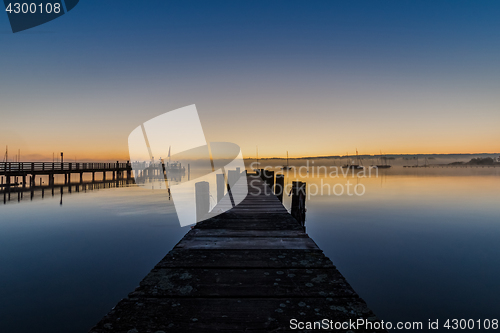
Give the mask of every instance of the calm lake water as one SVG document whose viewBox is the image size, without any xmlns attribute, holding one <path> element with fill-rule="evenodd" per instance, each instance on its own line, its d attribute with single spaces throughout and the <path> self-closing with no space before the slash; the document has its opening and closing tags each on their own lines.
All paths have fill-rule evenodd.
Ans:
<svg viewBox="0 0 500 333">
<path fill-rule="evenodd" d="M 451 169 L 447 168 L 395 168 L 379 171 L 378 177 L 362 178 L 341 175 L 336 179 L 322 172 L 313 176 L 311 171 L 302 176 L 289 173 L 286 183 L 299 178 L 308 183 L 310 193 L 322 187 L 324 191 L 336 185 L 337 194 L 347 182 L 364 186 L 365 195 L 357 196 L 327 194 L 312 196 L 307 202 L 307 232 L 379 317 L 386 321 L 421 321 L 426 325 L 428 319 L 498 319 L 499 307 L 496 299 L 500 292 L 500 221 L 500 168 Z M 150 192 L 133 186 L 80 193 L 65 194 L 61 205 L 59 196 L 0 205 L 0 332 L 84 333 L 104 316 L 120 299 L 125 297 L 189 229 L 179 227 L 173 204 L 163 192 Z M 290 197 L 286 197 L 285 206 L 289 207 Z"/>
</svg>

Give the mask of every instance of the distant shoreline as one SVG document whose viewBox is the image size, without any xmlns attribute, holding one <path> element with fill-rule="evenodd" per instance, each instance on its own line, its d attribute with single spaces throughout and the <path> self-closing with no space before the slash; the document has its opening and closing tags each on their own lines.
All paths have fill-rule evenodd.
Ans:
<svg viewBox="0 0 500 333">
<path fill-rule="evenodd" d="M 500 153 L 462 153 L 460 154 L 386 154 L 364 155 L 358 155 L 359 158 L 378 158 L 385 157 L 388 159 L 406 159 L 404 158 L 410 159 L 418 157 L 426 158 L 448 158 L 452 159 L 455 158 L 480 157 L 499 157 Z M 353 158 L 357 155 L 332 155 L 328 156 L 318 156 L 296 157 L 289 157 L 289 160 L 301 160 L 324 159 L 336 159 Z M 259 160 L 286 160 L 286 157 L 268 157 L 266 158 L 259 158 Z M 255 157 L 245 157 L 245 159 L 255 159 Z"/>
</svg>

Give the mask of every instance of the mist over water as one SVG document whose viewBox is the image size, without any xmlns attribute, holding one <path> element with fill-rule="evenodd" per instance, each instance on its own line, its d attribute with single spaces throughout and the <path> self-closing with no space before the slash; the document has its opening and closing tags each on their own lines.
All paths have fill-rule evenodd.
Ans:
<svg viewBox="0 0 500 333">
<path fill-rule="evenodd" d="M 496 297 L 500 292 L 497 280 L 500 273 L 500 243 L 499 204 L 500 168 L 405 168 L 397 165 L 366 178 L 349 175 L 334 177 L 325 172 L 316 173 L 311 167 L 301 176 L 294 173 L 294 169 L 306 164 L 289 161 L 294 167 L 285 178 L 285 185 L 297 180 L 307 182 L 309 195 L 315 185 L 319 189 L 348 183 L 364 186 L 364 195 L 338 195 L 318 192 L 307 199 L 306 230 L 374 312 L 384 321 L 422 321 L 451 318 L 491 319 L 498 315 Z M 0 330 L 7 332 L 86 332 L 120 300 L 126 296 L 189 229 L 179 227 L 175 209 L 166 191 L 149 191 L 132 186 L 68 194 L 64 193 L 62 206 L 58 196 L 23 200 L 0 206 L 0 292 L 2 296 Z M 339 160 L 329 164 L 316 160 L 314 165 L 340 166 Z M 260 161 L 278 168 L 284 161 Z M 286 192 L 284 206 L 290 208 L 290 198 Z"/>
<path fill-rule="evenodd" d="M 500 206 L 500 168 L 412 168 L 394 167 L 386 170 L 378 170 L 378 177 L 364 178 L 350 176 L 333 178 L 324 173 L 316 176 L 296 177 L 291 172 L 284 182 L 299 180 L 308 183 L 308 190 L 315 189 L 314 184 L 362 184 L 366 190 L 362 196 L 344 194 L 340 196 L 320 192 L 314 196 L 308 196 L 306 220 L 306 230 L 375 313 L 384 321 L 422 321 L 425 328 L 429 319 L 434 320 L 439 319 L 442 325 L 446 319 L 494 319 L 498 314 L 496 295 L 500 293 L 498 278 L 500 271 L 500 244 L 498 240 L 500 236 Z M 285 206 L 290 207 L 290 197 L 286 197 Z"/>
</svg>

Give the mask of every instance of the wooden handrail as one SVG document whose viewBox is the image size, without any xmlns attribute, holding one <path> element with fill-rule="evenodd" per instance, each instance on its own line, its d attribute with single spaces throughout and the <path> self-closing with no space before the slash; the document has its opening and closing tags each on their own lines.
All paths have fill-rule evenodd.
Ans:
<svg viewBox="0 0 500 333">
<path fill-rule="evenodd" d="M 70 172 L 95 171 L 115 171 L 131 169 L 132 165 L 129 163 L 74 163 L 66 162 L 62 163 L 46 162 L 0 162 L 0 173 L 15 172 L 26 172 L 31 173 L 53 171 L 66 171 Z"/>
</svg>

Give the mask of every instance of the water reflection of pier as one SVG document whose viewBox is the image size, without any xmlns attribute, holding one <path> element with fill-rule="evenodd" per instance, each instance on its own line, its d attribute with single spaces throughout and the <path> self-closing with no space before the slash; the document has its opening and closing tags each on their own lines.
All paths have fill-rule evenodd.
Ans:
<svg viewBox="0 0 500 333">
<path fill-rule="evenodd" d="M 46 195 L 54 197 L 60 195 L 62 205 L 62 198 L 65 193 L 77 193 L 103 189 L 123 187 L 129 186 L 130 184 L 134 184 L 134 179 L 120 179 L 118 180 L 105 180 L 107 181 L 100 180 L 91 182 L 60 184 L 41 186 L 35 186 L 27 188 L 17 187 L 11 187 L 10 190 L 5 188 L 2 191 L 0 188 L 0 192 L 3 196 L 3 203 L 5 204 L 11 201 L 20 201 L 29 198 L 30 200 L 37 199 L 43 199 Z"/>
</svg>

